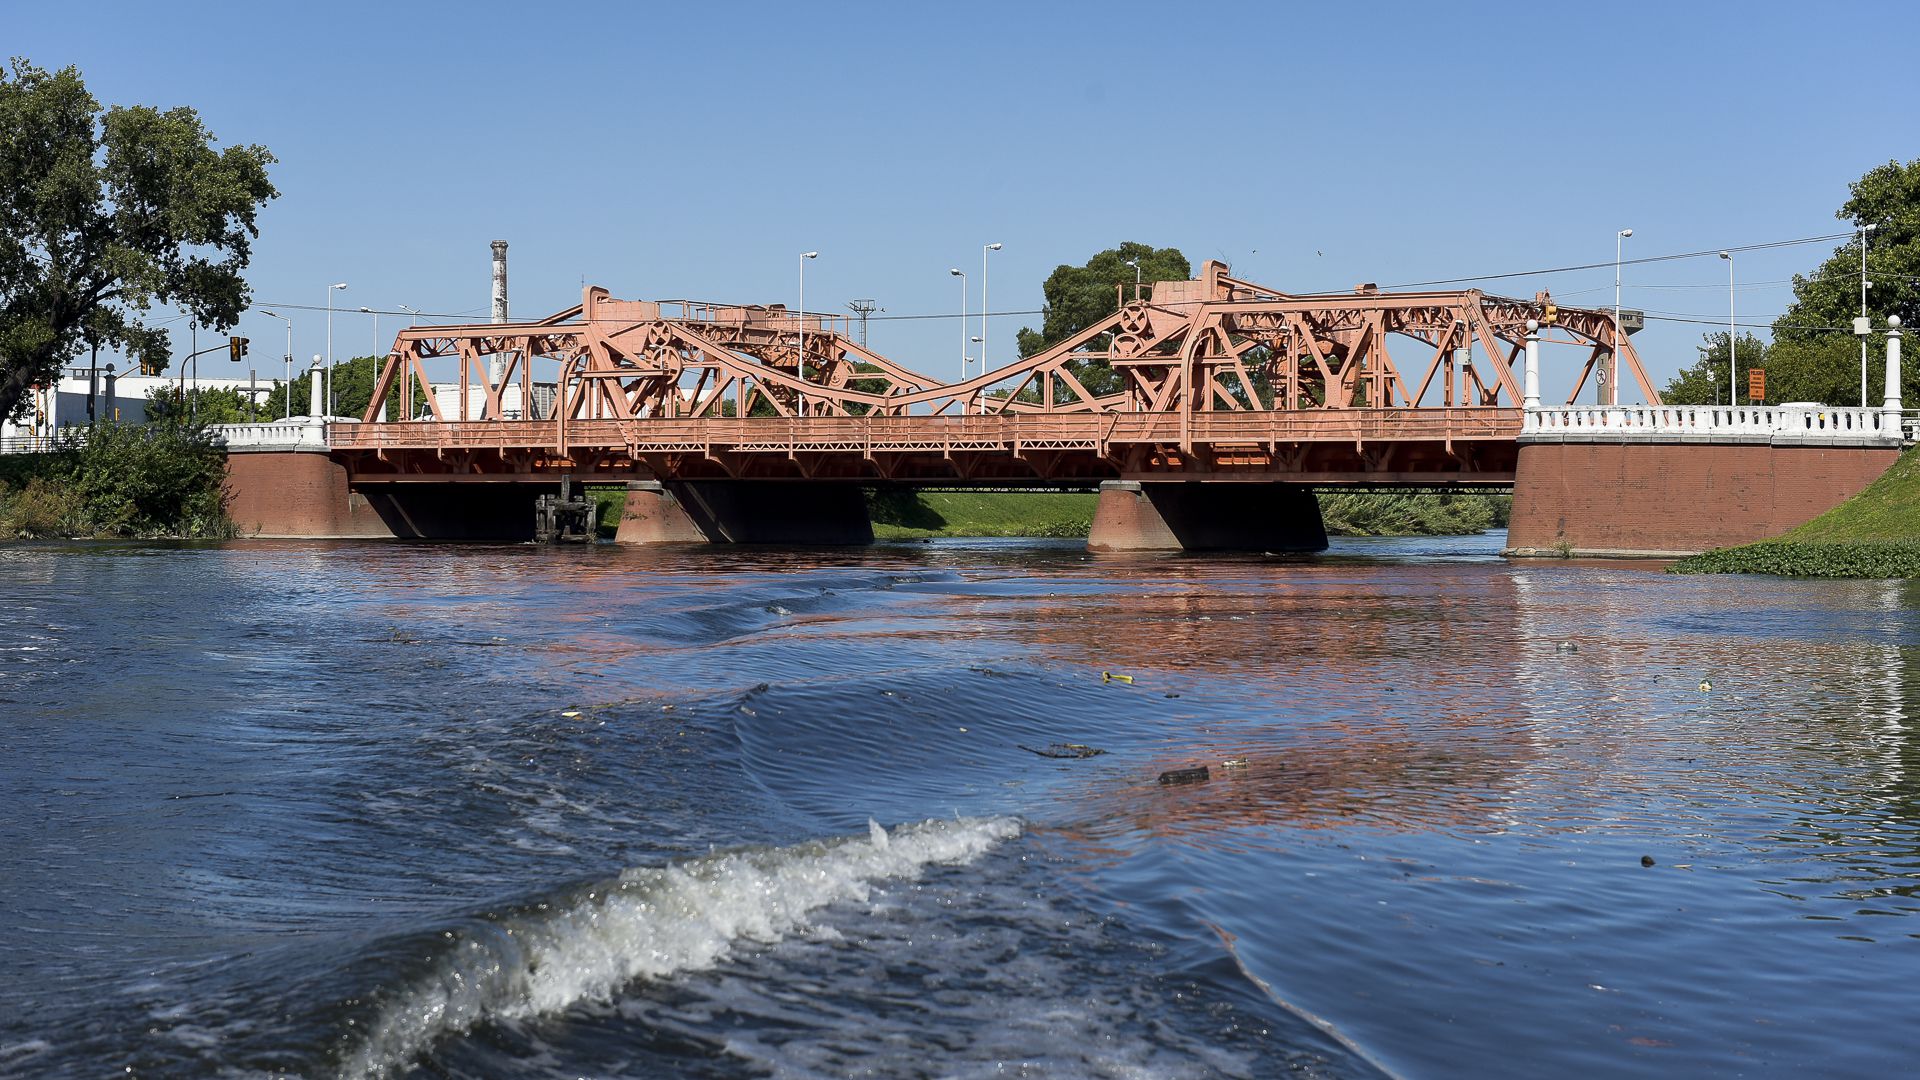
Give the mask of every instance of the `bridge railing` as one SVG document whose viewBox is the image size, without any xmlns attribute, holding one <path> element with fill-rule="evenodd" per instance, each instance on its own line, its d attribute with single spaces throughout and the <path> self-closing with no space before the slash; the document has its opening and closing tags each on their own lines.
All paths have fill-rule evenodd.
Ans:
<svg viewBox="0 0 1920 1080">
<path fill-rule="evenodd" d="M 1905 436 L 1899 415 L 1879 408 L 1835 407 L 1820 405 L 1744 406 L 1684 406 L 1680 405 L 1610 406 L 1590 405 L 1526 409 L 1521 436 L 1587 436 L 1611 438 L 1637 438 L 1758 439 L 1817 442 L 1899 441 Z"/>
<path fill-rule="evenodd" d="M 230 452 L 284 451 L 325 451 L 329 449 L 328 432 L 329 426 L 325 421 L 314 420 L 304 423 L 260 423 L 219 425 L 212 428 L 215 439 Z M 353 428 L 361 425 L 345 425 Z"/>
<path fill-rule="evenodd" d="M 1339 409 L 1296 412 L 1224 411 L 1205 413 L 1008 413 L 987 415 L 673 418 L 569 420 L 565 426 L 565 446 L 699 450 L 717 445 L 757 451 L 827 451 L 1070 445 L 1099 450 L 1114 444 L 1226 444 L 1480 440 L 1511 440 L 1521 431 L 1521 410 L 1510 408 L 1461 408 L 1453 409 Z M 560 444 L 560 429 L 550 420 L 447 422 L 404 422 L 336 425 L 328 431 L 331 447 L 344 450 L 542 448 Z"/>
</svg>

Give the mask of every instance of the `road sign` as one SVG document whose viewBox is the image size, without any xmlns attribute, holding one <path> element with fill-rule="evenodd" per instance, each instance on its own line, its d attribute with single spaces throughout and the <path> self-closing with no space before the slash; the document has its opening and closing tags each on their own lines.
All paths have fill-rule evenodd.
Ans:
<svg viewBox="0 0 1920 1080">
<path fill-rule="evenodd" d="M 1763 401 L 1766 395 L 1765 388 L 1765 374 L 1764 369 L 1749 369 L 1749 395 L 1751 403 L 1758 404 Z"/>
</svg>

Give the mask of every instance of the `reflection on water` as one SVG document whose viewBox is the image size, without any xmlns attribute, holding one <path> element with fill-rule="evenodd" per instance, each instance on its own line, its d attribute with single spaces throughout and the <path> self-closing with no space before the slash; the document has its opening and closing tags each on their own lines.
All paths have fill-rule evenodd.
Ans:
<svg viewBox="0 0 1920 1080">
<path fill-rule="evenodd" d="M 11 608 L 0 628 L 0 1075 L 598 1075 L 1183 1075 L 1894 1074 L 1917 1049 L 1907 1030 L 1920 875 L 1915 585 L 1672 578 L 1635 565 L 1502 562 L 1499 538 L 1341 542 L 1324 557 L 1093 558 L 1067 542 L 943 542 L 840 551 L 323 545 L 33 546 L 0 550 Z M 1025 750 L 1060 741 L 1098 746 L 1100 756 L 1052 760 Z M 1162 770 L 1205 764 L 1207 783 L 1165 787 Z"/>
</svg>

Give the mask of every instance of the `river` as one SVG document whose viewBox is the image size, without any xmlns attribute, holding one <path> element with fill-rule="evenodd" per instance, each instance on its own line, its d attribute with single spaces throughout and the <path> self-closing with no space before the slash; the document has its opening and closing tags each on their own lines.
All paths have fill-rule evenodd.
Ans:
<svg viewBox="0 0 1920 1080">
<path fill-rule="evenodd" d="M 1641 566 L 1503 561 L 1492 536 L 1338 542 L 1324 557 L 1089 557 L 1075 542 L 947 541 L 835 551 L 371 544 L 31 545 L 0 548 L 0 1076 L 617 1077 L 1890 1076 L 1914 1067 L 1920 1006 L 1919 590 L 1905 583 L 1670 577 Z M 1161 784 L 1163 771 L 1204 765 L 1204 783 Z"/>
</svg>

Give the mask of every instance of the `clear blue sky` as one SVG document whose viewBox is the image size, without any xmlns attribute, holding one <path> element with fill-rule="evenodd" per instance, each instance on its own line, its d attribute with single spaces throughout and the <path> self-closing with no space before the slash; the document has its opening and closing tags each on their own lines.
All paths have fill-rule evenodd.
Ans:
<svg viewBox="0 0 1920 1080">
<path fill-rule="evenodd" d="M 1920 66 L 1888 43 L 1911 38 L 1912 8 L 1895 4 L 1286 5 L 1040 4 L 947 5 L 44 4 L 9 11 L 6 49 L 48 68 L 77 64 L 102 102 L 194 106 L 222 142 L 260 142 L 280 159 L 249 277 L 259 303 L 324 305 L 327 282 L 349 282 L 340 305 L 486 315 L 490 239 L 511 241 L 513 315 L 532 318 L 576 303 L 582 278 L 620 296 L 794 303 L 797 252 L 820 249 L 806 276 L 809 309 L 839 310 L 852 297 L 875 297 L 891 316 L 954 313 L 960 292 L 947 267 L 967 270 L 978 311 L 981 244 L 998 240 L 989 296 L 994 311 L 1036 310 L 1048 272 L 1127 239 L 1230 261 L 1238 275 L 1297 293 L 1612 260 L 1616 228 L 1633 227 L 1629 258 L 1832 233 L 1847 183 L 1877 164 L 1920 156 Z M 1725 263 L 1713 258 L 1626 268 L 1628 307 L 1725 318 Z M 873 347 L 929 373 L 957 367 L 958 332 L 950 320 L 875 322 Z M 1600 271 L 1491 283 L 1488 291 L 1527 296 L 1546 286 L 1567 304 L 1611 305 L 1612 267 Z M 1693 359 L 1704 326 L 1654 322 L 1639 344 L 1660 380 Z M 1742 280 L 1777 283 L 1826 256 L 1832 244 L 1741 256 Z M 281 325 L 251 313 L 243 323 L 263 376 L 277 373 Z M 372 321 L 357 311 L 334 317 L 336 357 L 370 350 Z M 1779 283 L 1740 289 L 1742 320 L 1777 315 L 1790 294 Z M 301 361 L 324 347 L 321 314 L 291 311 Z M 1010 359 L 1015 328 L 1038 317 L 994 319 L 994 359 Z"/>
</svg>

